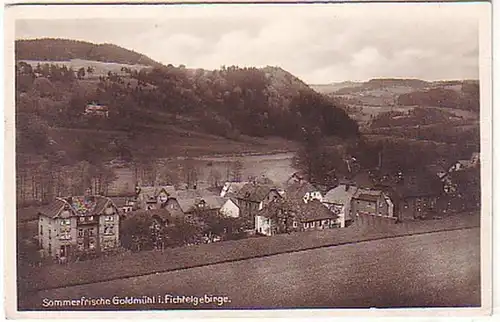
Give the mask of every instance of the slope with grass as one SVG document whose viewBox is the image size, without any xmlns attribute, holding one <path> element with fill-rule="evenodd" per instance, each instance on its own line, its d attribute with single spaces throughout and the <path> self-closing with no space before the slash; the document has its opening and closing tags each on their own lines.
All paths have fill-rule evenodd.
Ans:
<svg viewBox="0 0 500 322">
<path fill-rule="evenodd" d="M 481 302 L 480 283 L 480 232 L 478 228 L 473 228 L 378 240 L 276 255 L 269 257 L 224 263 L 156 274 L 42 291 L 20 296 L 21 309 L 41 309 L 41 299 L 92 298 L 131 297 L 176 295 L 195 296 L 227 296 L 231 302 L 220 306 L 212 304 L 203 305 L 160 303 L 145 305 L 130 305 L 127 309 L 240 308 L 332 308 L 407 307 L 479 306 Z M 99 309 L 118 307 L 110 304 Z"/>
</svg>

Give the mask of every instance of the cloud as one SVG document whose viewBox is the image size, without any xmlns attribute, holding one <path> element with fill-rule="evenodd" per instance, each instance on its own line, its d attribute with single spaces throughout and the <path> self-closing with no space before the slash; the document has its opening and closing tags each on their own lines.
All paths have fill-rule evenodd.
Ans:
<svg viewBox="0 0 500 322">
<path fill-rule="evenodd" d="M 58 37 L 113 43 L 140 52 L 166 64 L 183 64 L 189 67 L 213 69 L 225 65 L 256 66 L 275 65 L 288 70 L 309 83 L 326 83 L 345 80 L 365 80 L 378 77 L 397 77 L 429 79 L 478 78 L 478 59 L 479 11 L 465 4 L 415 5 L 390 5 L 365 4 L 361 5 L 255 6 L 236 6 L 232 7 L 216 6 L 185 7 L 180 11 L 170 9 L 150 19 L 136 19 L 38 20 L 24 20 L 16 25 L 17 38 Z"/>
</svg>

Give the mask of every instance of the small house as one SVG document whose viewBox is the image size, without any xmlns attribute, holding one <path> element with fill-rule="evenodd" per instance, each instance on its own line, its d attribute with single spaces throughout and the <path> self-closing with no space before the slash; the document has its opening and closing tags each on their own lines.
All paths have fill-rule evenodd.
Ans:
<svg viewBox="0 0 500 322">
<path fill-rule="evenodd" d="M 328 191 L 323 198 L 322 202 L 328 209 L 338 216 L 338 223 L 340 227 L 344 227 L 350 224 L 353 219 L 351 215 L 351 201 L 358 188 L 354 185 L 347 183 L 339 185 L 338 186 Z"/>
<path fill-rule="evenodd" d="M 375 189 L 358 188 L 354 194 L 351 200 L 351 216 L 357 216 L 361 214 L 366 215 L 386 217 L 395 217 L 394 206 L 393 202 L 388 195 L 381 190 Z"/>
</svg>

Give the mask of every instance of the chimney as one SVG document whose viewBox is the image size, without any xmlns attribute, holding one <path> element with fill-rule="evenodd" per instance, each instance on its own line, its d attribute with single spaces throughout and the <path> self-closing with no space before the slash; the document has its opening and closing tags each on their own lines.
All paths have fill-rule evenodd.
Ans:
<svg viewBox="0 0 500 322">
<path fill-rule="evenodd" d="M 347 183 L 345 186 L 345 191 L 348 191 L 350 187 L 351 186 Z"/>
</svg>

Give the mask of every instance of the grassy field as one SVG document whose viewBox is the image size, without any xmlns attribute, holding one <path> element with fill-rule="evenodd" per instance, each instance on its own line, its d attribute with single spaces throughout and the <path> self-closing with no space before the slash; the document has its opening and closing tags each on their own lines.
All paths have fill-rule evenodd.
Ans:
<svg viewBox="0 0 500 322">
<path fill-rule="evenodd" d="M 27 268 L 20 272 L 20 279 L 26 291 L 31 291 L 64 287 L 73 285 L 86 284 L 154 273 L 259 257 L 335 245 L 406 235 L 479 226 L 479 215 L 463 214 L 439 220 L 433 220 L 417 222 L 410 222 L 394 225 L 373 227 L 369 228 L 356 226 L 347 228 L 304 233 L 288 234 L 269 237 L 252 238 L 243 240 L 168 249 L 163 252 L 153 251 L 122 255 L 114 257 L 102 258 L 60 266 L 54 265 L 38 268 Z"/>
<path fill-rule="evenodd" d="M 72 307 L 71 310 L 86 309 L 183 309 L 244 308 L 249 309 L 294 308 L 445 307 L 480 306 L 480 247 L 479 229 L 475 228 L 386 239 L 304 251 L 183 270 L 44 291 L 30 294 L 22 299 L 20 309 L 42 309 L 42 299 L 79 299 L 83 296 L 89 298 L 137 297 L 148 296 L 164 299 L 166 294 L 177 296 L 227 296 L 230 301 L 219 306 L 213 303 L 196 305 L 188 304 L 112 305 L 105 307 Z"/>
</svg>

